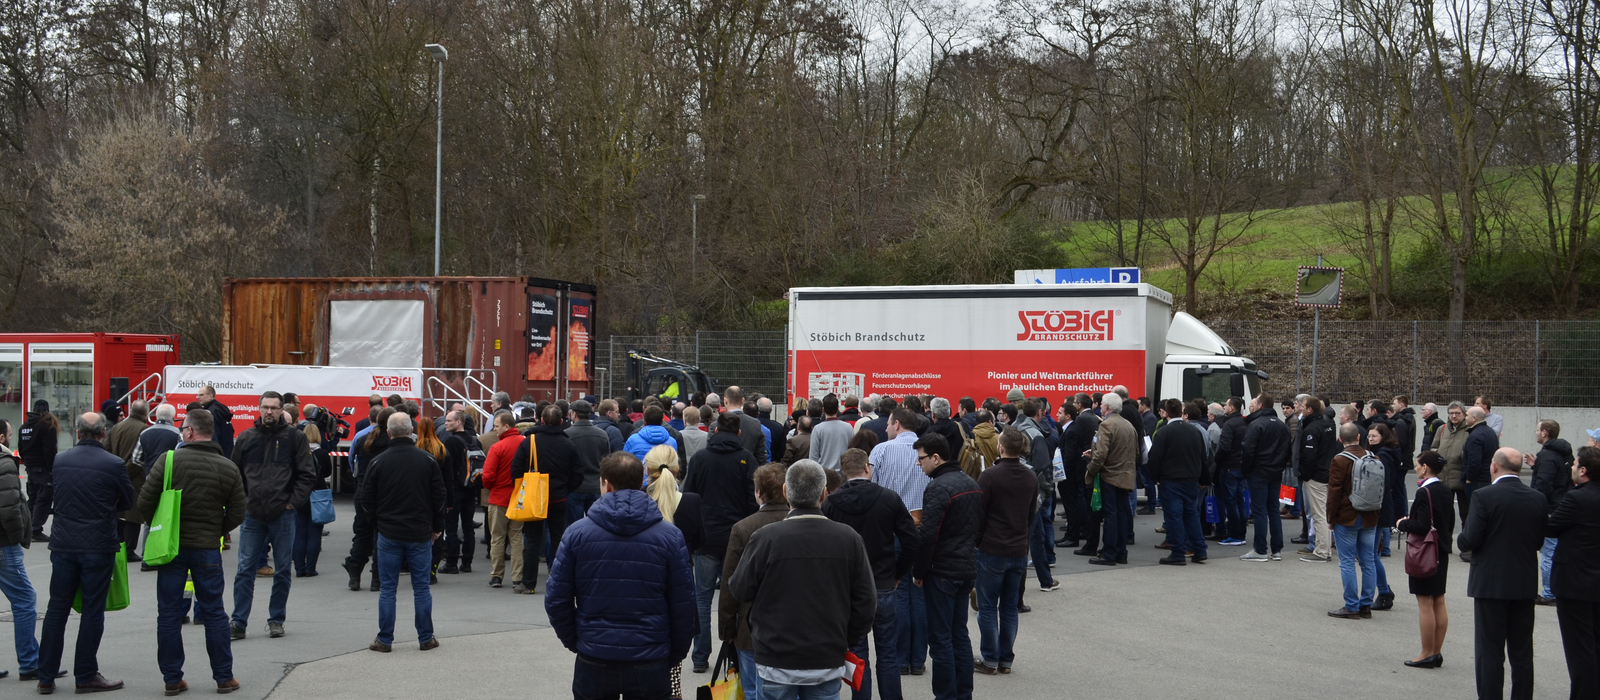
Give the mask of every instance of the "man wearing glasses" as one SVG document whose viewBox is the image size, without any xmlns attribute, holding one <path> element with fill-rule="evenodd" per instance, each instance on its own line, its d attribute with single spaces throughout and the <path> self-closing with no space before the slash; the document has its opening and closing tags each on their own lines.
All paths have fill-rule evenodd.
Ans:
<svg viewBox="0 0 1600 700">
<path fill-rule="evenodd" d="M 247 512 L 240 531 L 239 567 L 234 583 L 234 608 L 230 633 L 233 640 L 244 639 L 253 600 L 256 566 L 269 542 L 275 563 L 267 626 L 270 638 L 282 637 L 291 578 L 295 519 L 285 515 L 298 508 L 308 507 L 309 496 L 316 479 L 314 464 L 306 435 L 284 420 L 282 395 L 269 391 L 262 394 L 259 405 L 260 418 L 238 438 L 231 458 L 244 477 L 247 497 Z"/>
<path fill-rule="evenodd" d="M 900 496 L 915 523 L 921 524 L 924 492 L 930 481 L 928 473 L 937 462 L 926 468 L 918 457 L 916 428 L 921 420 L 912 410 L 901 407 L 886 416 L 885 432 L 889 439 L 875 446 L 869 455 L 873 481 Z M 901 580 L 896 599 L 898 630 L 896 646 L 903 674 L 921 675 L 925 672 L 928 646 L 928 629 L 923 591 L 912 584 L 911 574 Z"/>
</svg>

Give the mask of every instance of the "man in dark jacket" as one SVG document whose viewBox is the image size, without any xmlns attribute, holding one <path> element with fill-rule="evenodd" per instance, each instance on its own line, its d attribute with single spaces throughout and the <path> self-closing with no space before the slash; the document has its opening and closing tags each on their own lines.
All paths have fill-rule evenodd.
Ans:
<svg viewBox="0 0 1600 700">
<path fill-rule="evenodd" d="M 763 694 L 769 697 L 836 697 L 846 668 L 845 657 L 848 650 L 872 628 L 877 600 L 872 567 L 860 535 L 848 526 L 827 519 L 820 509 L 826 494 L 826 471 L 815 461 L 803 460 L 787 468 L 784 491 L 791 508 L 786 519 L 755 531 L 728 588 L 735 598 L 752 603 L 750 618 L 755 661 L 762 679 Z"/>
<path fill-rule="evenodd" d="M 1073 408 L 1069 411 L 1064 403 L 1062 421 L 1064 425 L 1060 447 L 1066 479 L 1058 485 L 1059 494 L 1067 503 L 1065 510 L 1066 529 L 1056 546 L 1078 547 L 1083 538 L 1096 539 L 1099 525 L 1098 513 L 1090 510 L 1089 504 L 1092 493 L 1083 482 L 1087 462 L 1081 455 L 1091 449 L 1101 420 L 1091 412 L 1092 399 L 1087 393 L 1078 393 L 1069 402 Z M 1090 547 L 1091 554 L 1095 547 Z"/>
<path fill-rule="evenodd" d="M 1199 479 L 1213 469 L 1212 457 L 1207 449 L 1203 425 L 1205 411 L 1196 404 L 1185 405 L 1175 399 L 1168 399 L 1162 403 L 1169 422 L 1153 436 L 1148 461 L 1148 470 L 1152 479 L 1159 485 L 1167 530 L 1167 541 L 1157 546 L 1171 548 L 1169 556 L 1159 560 L 1161 564 L 1187 565 L 1186 552 L 1192 552 L 1196 563 L 1204 562 L 1208 557 L 1207 544 L 1201 528 L 1199 505 Z"/>
<path fill-rule="evenodd" d="M 52 467 L 58 451 L 58 440 L 59 422 L 51 412 L 47 401 L 40 399 L 34 402 L 34 411 L 28 414 L 19 430 L 18 454 L 27 472 L 27 490 L 32 512 L 33 542 L 47 542 L 51 539 L 42 530 L 51 513 L 52 494 L 51 481 Z"/>
<path fill-rule="evenodd" d="M 212 386 L 208 385 L 201 388 L 197 395 L 196 401 L 201 404 L 201 408 L 212 414 L 215 425 L 215 440 L 221 448 L 225 457 L 231 457 L 235 442 L 234 436 L 233 415 L 230 409 L 215 398 L 215 390 Z"/>
<path fill-rule="evenodd" d="M 1289 430 L 1278 417 L 1268 394 L 1262 393 L 1252 399 L 1248 425 L 1241 447 L 1241 470 L 1248 481 L 1254 521 L 1254 549 L 1240 558 L 1247 561 L 1268 561 L 1281 559 L 1283 540 L 1281 517 L 1278 501 L 1278 489 L 1282 482 L 1282 474 L 1292 460 L 1291 436 Z"/>
<path fill-rule="evenodd" d="M 123 459 L 135 492 L 139 492 L 143 485 L 146 471 L 142 465 L 133 459 L 140 433 L 146 428 L 149 410 L 147 402 L 136 400 L 129 403 L 127 419 L 116 422 L 109 430 L 105 446 L 107 451 Z M 120 514 L 119 530 L 124 543 L 128 545 L 128 562 L 139 561 L 138 549 L 140 526 L 140 518 L 135 509 Z"/>
<path fill-rule="evenodd" d="M 234 605 L 231 627 L 231 639 L 244 639 L 251 609 L 258 564 L 269 544 L 275 561 L 267 627 L 270 637 L 283 637 L 287 602 L 292 580 L 292 558 L 295 518 L 284 516 L 295 509 L 308 507 L 310 493 L 316 481 L 315 467 L 306 435 L 284 419 L 281 394 L 270 390 L 262 394 L 259 404 L 260 418 L 238 438 L 231 459 L 243 474 L 248 502 L 247 515 L 240 529 L 238 569 L 233 585 Z"/>
<path fill-rule="evenodd" d="M 1059 433 L 1042 422 L 1042 409 L 1039 399 L 1024 399 L 1019 407 L 1021 412 L 1012 423 L 1012 427 L 1022 433 L 1029 441 L 1027 449 L 1016 457 L 1031 470 L 1036 480 L 1037 495 L 1041 506 L 1035 510 L 1028 541 L 1036 575 L 1042 589 L 1052 590 L 1054 580 L 1049 568 L 1054 560 L 1053 523 L 1050 516 L 1054 508 L 1055 487 L 1053 458 L 1059 443 Z"/>
<path fill-rule="evenodd" d="M 1487 422 L 1487 412 L 1478 406 L 1466 408 L 1466 418 L 1468 434 L 1463 448 L 1462 479 L 1464 486 L 1464 491 L 1469 507 L 1475 491 L 1491 483 L 1490 471 L 1493 455 L 1499 448 L 1499 437 Z M 1470 549 L 1462 549 L 1462 556 L 1470 559 Z"/>
<path fill-rule="evenodd" d="M 356 498 L 370 514 L 377 536 L 378 569 L 380 573 L 379 633 L 368 649 L 386 653 L 391 651 L 394 635 L 396 595 L 399 574 L 403 567 L 409 571 L 415 604 L 415 621 L 420 649 L 426 651 L 440 646 L 433 630 L 430 582 L 433 544 L 443 532 L 447 493 L 442 468 L 430 454 L 415 445 L 411 418 L 403 412 L 390 416 L 387 427 L 392 445 L 373 460 L 362 482 Z"/>
<path fill-rule="evenodd" d="M 77 446 L 57 456 L 53 465 L 54 511 L 55 521 L 50 542 L 52 569 L 50 596 L 41 634 L 37 689 L 42 693 L 53 692 L 61 663 L 67 617 L 76 596 L 83 596 L 75 658 L 72 666 L 78 693 L 120 689 L 122 681 L 109 681 L 98 672 L 97 652 L 104 629 L 105 607 L 117 551 L 122 545 L 117 528 L 118 513 L 133 507 L 134 493 L 123 461 L 102 447 L 108 431 L 104 417 L 96 413 L 85 413 L 76 419 Z"/>
<path fill-rule="evenodd" d="M 1503 447 L 1492 454 L 1489 477 L 1479 487 L 1457 543 L 1462 550 L 1473 552 L 1467 590 L 1474 603 L 1476 684 L 1479 698 L 1502 698 L 1504 693 L 1505 661 L 1509 651 L 1512 680 L 1511 697 L 1515 700 L 1532 699 L 1534 682 L 1533 635 L 1535 621 L 1534 600 L 1539 592 L 1538 553 L 1546 529 L 1548 508 L 1543 495 L 1523 484 L 1519 477 L 1523 461 L 1518 450 Z M 1476 420 L 1493 436 L 1480 415 Z M 1482 408 L 1468 409 L 1483 414 Z"/>
<path fill-rule="evenodd" d="M 444 435 L 442 442 L 446 450 L 448 464 L 444 470 L 449 501 L 445 512 L 443 565 L 438 570 L 439 574 L 461 574 L 463 565 L 469 573 L 474 549 L 474 516 L 479 487 L 472 479 L 473 452 L 480 447 L 475 436 L 467 428 L 468 415 L 463 408 L 447 413 L 442 424 Z"/>
<path fill-rule="evenodd" d="M 932 417 L 932 424 L 931 429 L 945 438 L 954 456 L 958 460 L 964 445 L 965 437 L 972 428 L 966 427 L 959 419 L 952 419 L 950 412 L 951 408 L 948 400 L 941 398 L 935 398 L 930 403 L 930 413 Z"/>
<path fill-rule="evenodd" d="M 599 464 L 611 451 L 608 433 L 591 421 L 592 409 L 590 402 L 579 400 L 572 403 L 571 408 L 575 421 L 564 431 L 572 442 L 583 476 L 582 481 L 569 491 L 567 516 L 569 525 L 584 517 L 589 509 L 600 497 L 599 482 Z"/>
<path fill-rule="evenodd" d="M 840 461 L 840 474 L 846 481 L 843 487 L 829 495 L 822 508 L 824 514 L 836 521 L 852 527 L 861 537 L 872 566 L 877 600 L 872 636 L 876 650 L 878 695 L 885 700 L 895 700 L 901 697 L 900 672 L 896 642 L 898 636 L 896 594 L 896 583 L 910 571 L 917 549 L 918 532 L 903 502 L 897 494 L 872 481 L 868 455 L 860 449 L 846 450 Z M 871 663 L 863 674 L 861 697 L 871 697 Z M 851 649 L 864 661 L 868 659 L 867 639 L 864 635 Z"/>
<path fill-rule="evenodd" d="M 1221 434 L 1215 457 L 1217 476 L 1218 504 L 1221 510 L 1222 520 L 1214 537 L 1224 546 L 1240 546 L 1244 544 L 1247 514 L 1244 507 L 1244 493 L 1248 486 L 1242 468 L 1244 447 L 1243 443 L 1247 430 L 1247 423 L 1244 416 L 1244 403 L 1241 397 L 1230 397 L 1224 404 L 1225 417 L 1220 421 Z"/>
<path fill-rule="evenodd" d="M 536 590 L 537 575 L 541 553 L 545 551 L 544 538 L 547 529 L 550 536 L 550 549 L 553 556 L 567 527 L 567 498 L 571 489 L 583 484 L 583 467 L 574 444 L 563 429 L 564 411 L 554 404 L 544 407 L 539 424 L 525 433 L 529 438 L 519 445 L 510 465 L 513 479 L 521 478 L 526 472 L 536 467 L 538 473 L 550 474 L 547 518 L 523 523 L 523 580 L 512 589 L 519 594 L 533 594 Z M 537 452 L 537 460 L 533 458 L 530 446 Z"/>
<path fill-rule="evenodd" d="M 594 420 L 594 425 L 606 433 L 609 441 L 608 453 L 622 450 L 627 437 L 631 434 L 631 430 L 625 435 L 618 423 L 621 415 L 617 402 L 611 399 L 600 401 L 597 410 L 597 414 Z"/>
<path fill-rule="evenodd" d="M 740 418 L 739 434 L 743 447 L 753 455 L 758 465 L 770 461 L 765 438 L 760 420 L 756 416 L 745 413 L 745 404 L 743 392 L 737 386 L 730 386 L 724 391 L 723 400 L 728 408 L 727 412 Z"/>
<path fill-rule="evenodd" d="M 719 585 L 725 552 L 733 525 L 756 511 L 753 474 L 758 464 L 740 440 L 741 415 L 725 413 L 717 417 L 718 431 L 709 437 L 706 449 L 700 451 L 689 464 L 682 491 L 701 495 L 706 541 L 693 555 L 695 602 L 700 621 L 691 658 L 696 672 L 703 672 L 708 668 L 711 651 L 711 601 Z"/>
<path fill-rule="evenodd" d="M 1600 487 L 1591 476 L 1600 468 L 1600 448 L 1586 446 L 1578 450 L 1578 457 L 1570 475 L 1575 483 L 1549 515 L 1545 535 L 1561 538 L 1562 544 L 1556 552 L 1552 578 L 1559 600 L 1557 611 L 1571 685 L 1571 696 L 1582 698 L 1600 697 Z"/>
<path fill-rule="evenodd" d="M 1410 471 L 1414 466 L 1414 460 L 1416 452 L 1416 433 L 1417 419 L 1415 410 L 1409 406 L 1409 397 L 1402 395 L 1396 395 L 1391 402 L 1391 426 L 1400 441 L 1400 447 L 1402 454 L 1402 463 L 1406 471 Z"/>
<path fill-rule="evenodd" d="M 1314 396 L 1305 398 L 1300 427 L 1298 476 L 1305 492 L 1304 499 L 1309 508 L 1314 530 L 1314 543 L 1312 551 L 1301 557 L 1301 561 L 1315 563 L 1331 562 L 1332 544 L 1332 532 L 1326 511 L 1329 471 L 1333 457 L 1342 449 L 1333 428 L 1332 419 L 1327 416 L 1322 401 Z"/>
<path fill-rule="evenodd" d="M 186 582 L 192 578 L 195 618 L 204 624 L 207 650 L 213 677 L 219 692 L 231 692 L 240 686 L 233 673 L 228 621 L 222 600 L 225 582 L 218 543 L 223 534 L 239 526 L 245 520 L 247 504 L 243 480 L 237 467 L 223 455 L 214 438 L 214 418 L 204 409 L 187 411 L 181 435 L 184 444 L 171 452 L 170 488 L 183 491 L 179 515 L 179 550 L 174 558 L 157 568 L 157 656 L 168 694 L 175 694 L 188 688 L 183 678 L 184 652 L 181 619 L 191 604 L 185 597 Z M 138 494 L 137 513 L 148 524 L 155 517 L 167 479 L 167 452 L 153 458 L 153 468 Z"/>
<path fill-rule="evenodd" d="M 1006 428 L 999 437 L 1000 458 L 978 478 L 982 511 L 976 534 L 977 601 L 982 657 L 974 668 L 989 676 L 1011 668 L 1015 657 L 1013 646 L 1017 635 L 1019 595 L 1025 583 L 1029 552 L 1030 535 L 1038 528 L 1039 481 L 1033 470 L 1023 464 L 1021 457 L 1029 448 L 1029 437 L 1015 428 Z M 1041 581 L 1042 591 L 1058 590 L 1060 584 L 1051 577 Z"/>
<path fill-rule="evenodd" d="M 975 546 L 977 533 L 983 516 L 982 495 L 976 482 L 962 472 L 958 463 L 944 460 L 949 445 L 937 434 L 920 438 L 914 445 L 918 464 L 931 479 L 924 491 L 917 555 L 912 572 L 914 584 L 923 590 L 926 603 L 929 652 L 934 661 L 933 688 L 936 700 L 968 700 L 972 697 L 974 663 L 967 622 L 967 600 L 976 578 Z"/>
<path fill-rule="evenodd" d="M 1574 460 L 1572 448 L 1566 440 L 1559 438 L 1560 426 L 1556 420 L 1541 420 L 1536 429 L 1536 442 L 1542 446 L 1536 457 L 1531 455 L 1524 455 L 1524 465 L 1533 467 L 1532 488 L 1544 495 L 1552 514 L 1573 484 L 1571 469 Z M 1542 592 L 1536 602 L 1540 605 L 1554 606 L 1556 601 L 1552 588 L 1552 565 L 1558 542 L 1557 538 L 1546 536 L 1544 540 L 1541 555 Z"/>
<path fill-rule="evenodd" d="M 668 697 L 671 693 L 671 669 L 679 665 L 689 649 L 695 628 L 690 557 L 682 532 L 663 518 L 659 506 L 641 490 L 644 467 L 632 454 L 617 452 L 607 456 L 601 466 L 602 497 L 591 507 L 586 518 L 571 525 L 554 557 L 544 603 L 549 621 L 564 647 L 576 653 L 572 693 L 577 697 Z"/>
<path fill-rule="evenodd" d="M 754 657 L 749 618 L 751 603 L 736 599 L 728 590 L 728 585 L 753 534 L 763 527 L 784 520 L 790 509 L 783 492 L 785 474 L 787 466 L 779 463 L 768 463 L 754 472 L 755 492 L 760 508 L 757 512 L 739 521 L 731 528 L 721 576 L 721 594 L 718 600 L 718 637 L 725 641 L 732 640 L 739 659 L 739 675 L 746 698 L 762 698 L 761 681 Z"/>
<path fill-rule="evenodd" d="M 9 452 L 0 451 L 0 587 L 10 604 L 14 629 L 20 681 L 37 680 L 38 644 L 35 634 L 37 615 L 35 590 L 26 572 L 23 550 L 31 546 L 31 510 L 23 494 L 18 462 Z M 10 445 L 12 425 L 0 418 L 0 445 Z"/>
</svg>

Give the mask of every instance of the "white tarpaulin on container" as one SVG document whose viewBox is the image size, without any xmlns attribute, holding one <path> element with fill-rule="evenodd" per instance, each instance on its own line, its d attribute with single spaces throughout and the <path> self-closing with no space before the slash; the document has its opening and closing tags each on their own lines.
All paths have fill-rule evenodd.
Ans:
<svg viewBox="0 0 1600 700">
<path fill-rule="evenodd" d="M 328 365 L 338 367 L 422 367 L 424 358 L 425 302 L 420 300 L 343 300 L 330 302 L 329 341 Z"/>
</svg>

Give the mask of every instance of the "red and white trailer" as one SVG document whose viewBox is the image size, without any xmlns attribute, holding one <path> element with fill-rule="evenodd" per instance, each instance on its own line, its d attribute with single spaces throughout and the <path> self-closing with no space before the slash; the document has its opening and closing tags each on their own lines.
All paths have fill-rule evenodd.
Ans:
<svg viewBox="0 0 1600 700">
<path fill-rule="evenodd" d="M 126 400 L 128 394 L 155 393 L 163 368 L 179 360 L 179 340 L 177 335 L 100 333 L 0 333 L 0 416 L 11 422 L 14 440 L 25 414 L 37 399 L 46 400 L 63 426 L 71 426 L 77 415 L 98 409 L 108 399 Z M 74 441 L 70 428 L 57 433 L 61 450 L 69 449 Z"/>
<path fill-rule="evenodd" d="M 421 402 L 423 397 L 423 371 L 418 369 L 298 366 L 293 365 L 175 365 L 166 367 L 162 384 L 168 401 L 177 405 L 180 414 L 205 386 L 213 386 L 217 397 L 233 414 L 233 424 L 236 436 L 249 428 L 259 417 L 259 397 L 266 391 L 297 394 L 301 406 L 312 404 L 325 408 L 352 424 L 367 417 L 369 396 L 376 393 L 385 397 L 396 394 L 406 399 Z"/>
<path fill-rule="evenodd" d="M 1172 314 L 1172 295 L 1148 284 L 1006 285 L 802 288 L 789 291 L 788 390 L 792 398 L 815 398 L 847 386 L 859 395 L 930 394 L 954 400 L 963 396 L 1004 398 L 1011 388 L 1056 401 L 1069 394 L 1106 392 L 1121 384 L 1136 396 L 1220 401 L 1234 395 L 1248 399 L 1258 393 L 1265 375 L 1196 318 L 1184 313 Z"/>
</svg>

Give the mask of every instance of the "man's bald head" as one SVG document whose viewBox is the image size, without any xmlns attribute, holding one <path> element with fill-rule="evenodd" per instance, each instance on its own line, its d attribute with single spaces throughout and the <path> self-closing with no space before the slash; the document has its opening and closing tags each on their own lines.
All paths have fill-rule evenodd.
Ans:
<svg viewBox="0 0 1600 700">
<path fill-rule="evenodd" d="M 1509 447 L 1504 447 L 1496 451 L 1493 456 L 1491 466 L 1492 477 L 1497 478 L 1501 475 L 1520 475 L 1523 463 L 1523 456 L 1519 450 Z"/>
<path fill-rule="evenodd" d="M 1482 422 L 1486 419 L 1487 413 L 1481 407 L 1475 406 L 1466 408 L 1466 414 L 1471 423 L 1475 425 Z"/>
<path fill-rule="evenodd" d="M 88 412 L 79 416 L 76 421 L 75 431 L 79 440 L 91 440 L 103 442 L 107 434 L 104 417 L 100 414 L 95 412 Z"/>
</svg>

